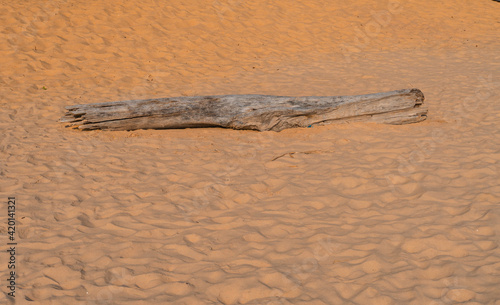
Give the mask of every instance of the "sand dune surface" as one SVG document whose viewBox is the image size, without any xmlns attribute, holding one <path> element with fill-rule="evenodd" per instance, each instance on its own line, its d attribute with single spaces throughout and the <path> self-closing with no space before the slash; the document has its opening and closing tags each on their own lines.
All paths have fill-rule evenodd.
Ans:
<svg viewBox="0 0 500 305">
<path fill-rule="evenodd" d="M 0 176 L 2 249 L 8 249 L 7 197 L 16 197 L 16 298 L 8 296 L 8 252 L 0 254 L 1 304 L 19 304 L 213 304 L 500 304 L 500 3 L 491 0 L 442 2 L 425 0 L 295 1 L 242 0 L 28 1 L 2 1 L 0 15 Z M 331 95 L 364 94 L 414 87 L 423 90 L 430 113 L 426 122 L 401 126 L 354 123 L 270 132 L 239 131 L 217 128 L 176 130 L 100 131 L 83 132 L 69 129 L 57 121 L 68 105 L 140 98 L 220 94 Z"/>
</svg>

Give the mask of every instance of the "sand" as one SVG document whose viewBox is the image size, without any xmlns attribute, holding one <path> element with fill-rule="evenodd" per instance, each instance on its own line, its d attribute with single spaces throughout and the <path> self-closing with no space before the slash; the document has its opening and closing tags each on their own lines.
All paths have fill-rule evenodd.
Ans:
<svg viewBox="0 0 500 305">
<path fill-rule="evenodd" d="M 500 127 L 500 3 L 491 0 L 438 2 L 426 0 L 396 1 L 376 0 L 350 1 L 243 1 L 237 0 L 29 1 L 3 1 L 0 16 L 0 176 L 2 253 L 0 257 L 1 303 L 14 302 L 8 293 L 7 197 L 16 196 L 16 304 L 447 304 L 500 304 Z M 286 130 L 279 133 L 229 130 L 224 129 L 144 130 L 128 132 L 74 131 L 57 122 L 67 105 L 139 98 L 218 94 L 330 95 L 363 94 L 415 87 L 423 90 L 429 110 L 429 120 L 418 124 L 397 126 L 358 123 Z"/>
</svg>

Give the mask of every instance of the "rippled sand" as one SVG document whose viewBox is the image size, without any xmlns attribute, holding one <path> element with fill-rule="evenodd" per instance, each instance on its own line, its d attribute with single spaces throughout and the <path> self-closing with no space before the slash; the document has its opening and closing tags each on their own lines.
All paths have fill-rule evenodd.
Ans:
<svg viewBox="0 0 500 305">
<path fill-rule="evenodd" d="M 37 1 L 3 2 L 0 12 L 0 196 L 17 196 L 17 304 L 458 304 L 500 304 L 500 174 L 500 3 L 491 0 L 438 2 L 426 0 L 400 1 L 263 1 L 217 0 L 197 1 Z M 147 130 L 128 132 L 74 131 L 57 122 L 67 105 L 125 99 L 210 94 L 342 95 L 371 93 L 413 87 L 423 90 L 429 110 L 428 121 L 404 126 L 361 124 L 336 125 L 271 132 L 236 131 L 223 129 Z M 7 303 L 7 254 L 0 255 L 1 303 Z M 2 208 L 0 234 L 7 237 L 6 210 Z"/>
</svg>

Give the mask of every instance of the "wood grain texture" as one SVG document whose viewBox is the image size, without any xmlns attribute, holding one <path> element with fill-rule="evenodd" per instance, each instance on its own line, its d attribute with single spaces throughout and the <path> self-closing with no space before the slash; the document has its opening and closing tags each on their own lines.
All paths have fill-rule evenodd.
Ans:
<svg viewBox="0 0 500 305">
<path fill-rule="evenodd" d="M 59 121 L 68 123 L 67 127 L 77 128 L 83 130 L 92 130 L 96 129 L 111 130 L 159 129 L 205 127 L 219 127 L 265 131 L 269 130 L 278 131 L 289 128 L 345 122 L 361 121 L 394 124 L 405 124 L 423 121 L 427 116 L 427 109 L 423 107 L 424 95 L 419 89 L 404 89 L 389 92 L 351 96 L 317 96 L 297 97 L 258 95 L 233 95 L 182 97 L 123 101 L 67 106 L 67 112 Z"/>
</svg>

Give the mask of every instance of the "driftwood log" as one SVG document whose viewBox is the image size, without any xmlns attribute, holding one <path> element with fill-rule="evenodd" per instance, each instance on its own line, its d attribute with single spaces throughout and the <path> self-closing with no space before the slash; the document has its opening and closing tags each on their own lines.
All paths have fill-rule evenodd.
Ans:
<svg viewBox="0 0 500 305">
<path fill-rule="evenodd" d="M 77 128 L 83 130 L 103 129 L 109 130 L 159 129 L 205 127 L 223 127 L 237 129 L 249 129 L 263 131 L 271 130 L 278 131 L 288 128 L 303 127 L 341 122 L 361 121 L 394 124 L 407 124 L 426 120 L 427 109 L 423 107 L 424 95 L 419 89 L 405 89 L 388 92 L 354 96 L 296 97 L 257 95 L 237 95 L 182 97 L 124 101 L 68 106 L 66 114 L 60 121 L 68 123 L 67 127 Z"/>
</svg>

